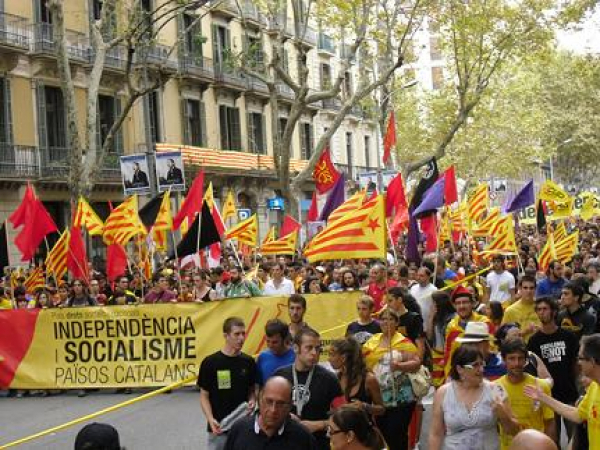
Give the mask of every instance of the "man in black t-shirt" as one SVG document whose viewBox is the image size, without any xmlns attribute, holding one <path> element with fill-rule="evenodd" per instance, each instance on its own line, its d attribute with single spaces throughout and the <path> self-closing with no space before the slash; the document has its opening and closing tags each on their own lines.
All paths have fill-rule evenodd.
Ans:
<svg viewBox="0 0 600 450">
<path fill-rule="evenodd" d="M 398 331 L 411 340 L 416 345 L 419 350 L 419 356 L 423 358 L 425 350 L 425 346 L 423 320 L 422 316 L 417 312 L 408 310 L 405 299 L 409 298 L 413 301 L 411 303 L 418 306 L 417 302 L 407 289 L 399 287 L 394 287 L 389 289 L 388 294 L 388 308 L 398 314 L 400 318 Z"/>
<path fill-rule="evenodd" d="M 358 320 L 349 324 L 346 330 L 346 337 L 352 336 L 362 345 L 367 341 L 375 334 L 381 333 L 382 331 L 379 323 L 372 318 L 374 307 L 374 302 L 372 298 L 368 296 L 362 296 L 357 302 Z"/>
<path fill-rule="evenodd" d="M 596 327 L 596 321 L 593 315 L 585 308 L 581 304 L 584 293 L 583 289 L 578 283 L 570 282 L 563 287 L 560 302 L 562 309 L 557 316 L 557 323 L 560 328 L 573 332 L 577 336 L 578 340 L 583 336 L 593 334 Z"/>
<path fill-rule="evenodd" d="M 247 412 L 254 410 L 256 389 L 256 365 L 254 359 L 248 355 L 241 352 L 246 336 L 245 325 L 242 319 L 235 317 L 230 317 L 223 322 L 223 331 L 225 342 L 223 349 L 205 358 L 201 365 L 197 383 L 201 389 L 200 400 L 202 409 L 207 421 L 209 450 L 223 450 L 226 440 L 227 430 L 222 429 L 221 421 L 229 415 L 244 402 L 248 402 Z"/>
<path fill-rule="evenodd" d="M 317 331 L 309 327 L 304 327 L 297 332 L 294 338 L 294 349 L 296 356 L 294 364 L 277 370 L 274 375 L 283 377 L 292 383 L 292 413 L 296 415 L 314 436 L 317 442 L 317 448 L 321 450 L 330 450 L 330 443 L 326 433 L 328 422 L 328 414 L 332 407 L 343 400 L 343 395 L 340 384 L 335 374 L 318 365 L 321 348 L 320 336 Z"/>
<path fill-rule="evenodd" d="M 578 397 L 576 382 L 577 376 L 577 359 L 579 348 L 578 338 L 571 332 L 558 327 L 555 321 L 558 309 L 557 303 L 551 297 L 541 297 L 536 300 L 535 310 L 541 324 L 539 330 L 531 336 L 528 342 L 528 349 L 541 358 L 553 379 L 552 396 L 563 403 L 574 405 Z M 571 437 L 574 425 L 563 418 L 569 439 Z M 558 440 L 560 443 L 560 416 L 556 416 Z"/>
</svg>

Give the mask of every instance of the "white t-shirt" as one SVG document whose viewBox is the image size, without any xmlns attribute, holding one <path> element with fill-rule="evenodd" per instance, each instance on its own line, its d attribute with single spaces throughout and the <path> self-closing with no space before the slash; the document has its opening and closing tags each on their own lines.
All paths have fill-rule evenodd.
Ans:
<svg viewBox="0 0 600 450">
<path fill-rule="evenodd" d="M 598 292 L 600 292 L 600 277 L 599 279 L 592 282 L 589 289 L 590 293 L 595 294 L 593 295 L 598 295 Z"/>
<path fill-rule="evenodd" d="M 431 283 L 424 287 L 417 283 L 413 285 L 410 289 L 410 293 L 417 301 L 421 309 L 421 312 L 424 325 L 427 323 L 430 317 L 433 306 L 432 293 L 438 290 L 435 286 Z"/>
<path fill-rule="evenodd" d="M 284 277 L 278 287 L 276 287 L 272 279 L 266 282 L 263 292 L 263 295 L 268 296 L 286 295 L 290 295 L 295 294 L 295 290 L 292 281 Z"/>
<path fill-rule="evenodd" d="M 487 285 L 490 290 L 490 301 L 495 301 L 504 302 L 511 299 L 511 289 L 515 290 L 515 280 L 513 275 L 506 270 L 500 274 L 493 271 L 487 274 L 486 281 Z"/>
</svg>

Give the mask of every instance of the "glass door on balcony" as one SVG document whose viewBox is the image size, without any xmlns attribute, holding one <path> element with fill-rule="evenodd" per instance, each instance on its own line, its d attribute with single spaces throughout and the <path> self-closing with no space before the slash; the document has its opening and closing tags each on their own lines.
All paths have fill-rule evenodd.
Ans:
<svg viewBox="0 0 600 450">
<path fill-rule="evenodd" d="M 231 46 L 230 43 L 230 34 L 227 27 L 213 24 L 212 32 L 213 42 L 213 57 L 214 65 L 218 70 L 223 71 L 226 65 Z"/>
</svg>

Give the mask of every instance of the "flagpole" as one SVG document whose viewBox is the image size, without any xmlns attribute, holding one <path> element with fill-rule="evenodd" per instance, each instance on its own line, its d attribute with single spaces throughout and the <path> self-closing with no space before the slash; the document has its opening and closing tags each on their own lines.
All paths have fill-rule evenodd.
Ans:
<svg viewBox="0 0 600 450">
<path fill-rule="evenodd" d="M 394 258 L 395 264 L 399 263 L 398 262 L 398 259 L 396 250 L 396 246 L 392 238 L 391 232 L 388 220 L 386 218 L 386 224 L 387 234 L 390 241 Z"/>
<path fill-rule="evenodd" d="M 175 237 L 173 230 L 171 228 L 170 233 L 172 238 L 173 244 L 174 252 L 176 263 L 176 268 L 178 277 L 178 283 L 180 291 L 181 293 L 182 287 L 180 265 Z"/>
<path fill-rule="evenodd" d="M 228 241 L 234 252 L 235 257 L 242 272 L 242 274 L 246 274 L 245 273 L 242 262 L 241 261 L 239 258 L 238 252 L 236 247 L 232 240 L 230 240 Z"/>
<path fill-rule="evenodd" d="M 434 269 L 433 280 L 432 284 L 435 285 L 437 278 L 437 271 L 439 255 L 440 234 L 441 226 L 441 220 L 439 220 L 437 225 L 436 223 L 436 247 L 434 265 Z M 435 214 L 436 220 L 437 218 L 437 210 Z"/>
</svg>

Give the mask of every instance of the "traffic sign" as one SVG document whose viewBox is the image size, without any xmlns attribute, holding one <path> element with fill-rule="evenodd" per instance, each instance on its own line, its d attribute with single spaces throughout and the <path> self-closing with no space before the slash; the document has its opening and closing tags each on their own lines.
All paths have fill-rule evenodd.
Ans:
<svg viewBox="0 0 600 450">
<path fill-rule="evenodd" d="M 238 218 L 240 221 L 248 219 L 251 215 L 251 209 L 238 209 Z"/>
</svg>

